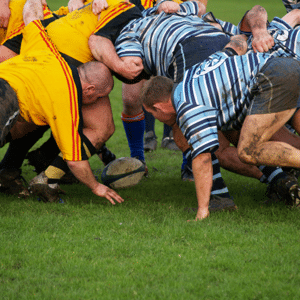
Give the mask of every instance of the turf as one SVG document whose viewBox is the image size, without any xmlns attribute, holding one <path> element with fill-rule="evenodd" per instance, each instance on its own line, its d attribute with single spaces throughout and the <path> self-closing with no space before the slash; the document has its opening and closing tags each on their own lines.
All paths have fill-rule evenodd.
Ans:
<svg viewBox="0 0 300 300">
<path fill-rule="evenodd" d="M 197 206 L 193 183 L 180 181 L 181 153 L 158 148 L 156 152 L 145 154 L 150 176 L 135 187 L 118 191 L 125 200 L 124 204 L 112 206 L 109 202 L 94 195 L 83 185 L 62 186 L 67 193 L 63 198 L 65 204 L 45 204 L 34 197 L 24 200 L 9 196 L 0 195 L 0 299 L 300 299 L 299 253 L 300 231 L 299 211 L 289 209 L 280 204 L 269 206 L 264 203 L 266 186 L 253 179 L 238 176 L 222 170 L 222 174 L 239 209 L 235 212 L 219 212 L 200 222 L 186 222 L 194 219 L 195 215 L 184 208 Z M 119 157 L 130 155 L 120 117 L 122 107 L 120 82 L 116 81 L 111 97 L 116 127 L 116 132 L 106 145 Z M 237 23 L 244 11 L 254 5 L 254 1 L 215 1 L 208 6 L 221 18 Z M 280 0 L 259 2 L 274 14 L 281 16 L 285 12 Z M 103 166 L 97 157 L 92 157 L 91 164 L 96 173 L 100 174 Z M 24 162 L 23 175 L 29 181 L 34 175 L 34 170 Z M 162 124 L 157 122 L 156 126 L 159 142 L 162 136 Z M 48 2 L 59 7 L 59 2 Z M 5 152 L 5 148 L 0 151 L 0 158 Z"/>
</svg>

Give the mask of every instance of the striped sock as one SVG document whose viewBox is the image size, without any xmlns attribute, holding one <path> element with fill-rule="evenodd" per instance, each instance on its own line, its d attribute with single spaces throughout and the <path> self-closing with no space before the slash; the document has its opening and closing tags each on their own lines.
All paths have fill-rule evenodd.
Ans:
<svg viewBox="0 0 300 300">
<path fill-rule="evenodd" d="M 285 172 L 279 167 L 263 166 L 259 166 L 260 171 L 264 174 L 263 175 L 260 179 L 260 182 L 269 184 L 273 184 L 279 180 L 279 179 L 286 178 L 287 176 Z"/>
</svg>

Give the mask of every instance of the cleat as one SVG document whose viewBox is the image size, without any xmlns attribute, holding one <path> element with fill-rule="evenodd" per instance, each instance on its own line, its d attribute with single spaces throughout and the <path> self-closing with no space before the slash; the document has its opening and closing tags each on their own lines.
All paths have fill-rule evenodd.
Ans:
<svg viewBox="0 0 300 300">
<path fill-rule="evenodd" d="M 144 147 L 144 151 L 147 152 L 155 151 L 157 147 L 157 138 L 153 131 L 150 131 L 145 133 Z"/>
<path fill-rule="evenodd" d="M 97 153 L 99 157 L 102 161 L 104 165 L 104 166 L 108 165 L 108 164 L 116 159 L 116 155 L 109 150 L 106 146 L 105 144 L 104 144 Z"/>
<path fill-rule="evenodd" d="M 20 198 L 25 198 L 30 196 L 30 193 L 27 187 L 25 187 L 24 184 L 27 186 L 27 182 L 25 180 L 21 175 L 21 170 L 19 169 L 1 169 L 0 172 L 0 192 L 11 195 L 16 195 Z"/>
<path fill-rule="evenodd" d="M 42 172 L 31 180 L 29 184 L 32 193 L 36 195 L 45 202 L 59 202 L 61 198 L 60 199 L 60 194 L 65 194 L 65 192 L 61 190 L 58 184 L 51 184 L 51 187 L 48 183 L 48 179 L 44 172 Z"/>
<path fill-rule="evenodd" d="M 211 195 L 209 204 L 209 208 L 210 212 L 225 211 L 234 211 L 238 209 L 233 200 L 230 198 L 221 197 L 217 195 Z M 184 209 L 187 211 L 190 212 L 197 212 L 198 208 L 193 208 L 189 207 Z"/>
<path fill-rule="evenodd" d="M 217 195 L 212 195 L 210 199 L 209 206 L 209 210 L 213 212 L 218 211 L 233 211 L 238 209 L 234 202 L 231 198 L 227 198 L 221 197 Z"/>
<path fill-rule="evenodd" d="M 267 195 L 269 199 L 268 203 L 281 202 L 285 203 L 287 206 L 296 207 L 300 207 L 300 187 L 297 180 L 294 176 L 289 175 L 287 178 L 284 178 L 279 180 L 275 183 L 269 186 L 268 187 L 267 191 Z"/>
<path fill-rule="evenodd" d="M 173 151 L 178 151 L 180 150 L 176 144 L 173 137 L 173 133 L 171 130 L 170 135 L 170 136 L 163 138 L 161 144 L 161 148 L 163 148 Z"/>
<path fill-rule="evenodd" d="M 182 181 L 190 181 L 190 182 L 194 181 L 194 178 L 192 168 L 191 168 L 186 164 L 185 166 L 184 164 L 184 169 L 181 170 L 181 177 Z"/>
</svg>

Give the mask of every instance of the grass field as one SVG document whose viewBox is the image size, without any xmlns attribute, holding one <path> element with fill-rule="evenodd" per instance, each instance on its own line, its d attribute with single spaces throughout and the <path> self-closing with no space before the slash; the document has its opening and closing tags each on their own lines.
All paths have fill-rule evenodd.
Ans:
<svg viewBox="0 0 300 300">
<path fill-rule="evenodd" d="M 0 195 L 0 299 L 285 299 L 300 299 L 300 269 L 299 256 L 300 228 L 299 211 L 291 210 L 280 204 L 270 206 L 264 205 L 266 186 L 253 179 L 244 178 L 222 170 L 223 176 L 238 207 L 238 211 L 213 213 L 209 218 L 200 222 L 186 222 L 195 218 L 195 214 L 184 209 L 197 206 L 193 183 L 180 181 L 181 154 L 158 148 L 155 152 L 145 154 L 150 176 L 137 186 L 120 192 L 126 202 L 112 206 L 108 201 L 98 198 L 82 185 L 62 186 L 67 193 L 63 198 L 65 204 L 47 204 L 40 202 L 34 197 L 24 200 L 9 196 Z M 130 155 L 120 117 L 122 107 L 120 82 L 116 82 L 111 99 L 117 131 L 107 144 L 118 157 Z M 258 3 L 254 1 L 234 1 L 210 0 L 209 7 L 217 17 L 237 23 L 247 9 Z M 284 15 L 284 9 L 280 0 L 258 1 L 268 10 L 270 17 Z M 26 165 L 26 160 L 23 167 L 23 176 L 29 180 L 35 175 L 32 168 Z M 103 166 L 96 156 L 90 160 L 93 169 L 101 172 Z M 52 0 L 47 2 L 54 9 L 66 2 Z M 157 121 L 157 131 L 160 141 L 162 134 L 162 125 Z M 1 149 L 0 158 L 4 155 L 6 149 Z"/>
</svg>

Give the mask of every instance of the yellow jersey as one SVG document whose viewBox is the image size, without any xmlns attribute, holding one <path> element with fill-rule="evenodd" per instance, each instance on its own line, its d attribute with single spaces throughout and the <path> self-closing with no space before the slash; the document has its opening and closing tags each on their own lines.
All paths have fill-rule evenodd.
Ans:
<svg viewBox="0 0 300 300">
<path fill-rule="evenodd" d="M 81 137 L 83 124 L 81 113 L 82 92 L 79 75 L 75 67 L 70 67 L 61 56 L 46 34 L 45 30 L 40 21 L 34 21 L 27 25 L 23 31 L 23 40 L 21 54 L 0 64 L 0 77 L 7 81 L 17 94 L 20 108 L 20 114 L 26 121 L 35 123 L 37 125 L 49 125 L 52 131 L 57 144 L 61 151 L 64 159 L 74 161 L 86 159 Z"/>
</svg>

